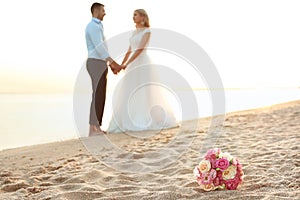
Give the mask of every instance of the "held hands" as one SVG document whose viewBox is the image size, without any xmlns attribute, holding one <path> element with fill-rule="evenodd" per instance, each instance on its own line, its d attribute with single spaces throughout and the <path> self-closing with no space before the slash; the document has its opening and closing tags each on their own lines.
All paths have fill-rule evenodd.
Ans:
<svg viewBox="0 0 300 200">
<path fill-rule="evenodd" d="M 126 68 L 126 66 L 124 65 L 120 65 L 114 61 L 109 64 L 109 65 L 112 71 L 115 75 L 119 73 L 118 72 L 122 71 L 121 70 Z"/>
</svg>

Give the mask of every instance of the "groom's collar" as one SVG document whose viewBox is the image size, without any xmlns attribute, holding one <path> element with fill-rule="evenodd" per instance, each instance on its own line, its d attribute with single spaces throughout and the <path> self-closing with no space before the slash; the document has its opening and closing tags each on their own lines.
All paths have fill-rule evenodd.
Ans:
<svg viewBox="0 0 300 200">
<path fill-rule="evenodd" d="M 93 21 L 97 23 L 98 24 L 102 23 L 100 22 L 102 21 L 97 18 L 93 17 L 92 20 Z"/>
</svg>

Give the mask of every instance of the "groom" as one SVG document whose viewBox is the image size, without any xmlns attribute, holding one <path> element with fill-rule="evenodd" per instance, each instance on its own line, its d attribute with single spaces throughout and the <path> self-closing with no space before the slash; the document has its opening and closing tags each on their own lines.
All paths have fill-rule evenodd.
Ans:
<svg viewBox="0 0 300 200">
<path fill-rule="evenodd" d="M 118 64 L 111 58 L 107 50 L 106 44 L 104 42 L 103 26 L 101 22 L 105 16 L 105 12 L 104 5 L 99 3 L 93 3 L 91 7 L 92 20 L 87 26 L 85 31 L 86 43 L 88 51 L 87 70 L 91 78 L 92 82 L 92 88 L 93 92 L 90 110 L 89 124 L 90 124 L 89 132 L 89 136 L 94 136 L 103 134 L 107 133 L 101 129 L 102 122 L 102 118 L 104 110 L 106 94 L 106 90 L 108 67 L 109 66 L 114 74 L 117 74 L 120 70 L 126 68 Z"/>
</svg>

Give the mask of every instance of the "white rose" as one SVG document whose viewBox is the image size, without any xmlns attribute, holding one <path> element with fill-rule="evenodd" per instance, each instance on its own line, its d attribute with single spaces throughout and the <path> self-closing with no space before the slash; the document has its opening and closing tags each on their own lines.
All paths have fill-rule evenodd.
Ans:
<svg viewBox="0 0 300 200">
<path fill-rule="evenodd" d="M 226 153 L 221 153 L 220 158 L 225 158 L 229 161 L 231 161 L 232 158 L 233 160 L 233 155 L 232 157 L 229 153 L 225 152 Z"/>
<path fill-rule="evenodd" d="M 210 161 L 206 160 L 202 160 L 199 164 L 199 169 L 201 173 L 203 173 L 207 172 L 211 169 L 211 165 Z"/>
<path fill-rule="evenodd" d="M 224 180 L 226 180 L 233 179 L 235 176 L 237 172 L 237 167 L 233 165 L 230 166 L 222 172 L 222 176 Z"/>
</svg>

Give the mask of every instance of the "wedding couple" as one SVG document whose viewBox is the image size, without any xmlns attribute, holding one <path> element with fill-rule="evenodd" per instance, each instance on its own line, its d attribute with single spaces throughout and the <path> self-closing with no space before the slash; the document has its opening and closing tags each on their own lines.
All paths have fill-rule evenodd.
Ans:
<svg viewBox="0 0 300 200">
<path fill-rule="evenodd" d="M 177 126 L 177 122 L 170 106 L 165 97 L 165 91 L 157 85 L 148 84 L 153 82 L 157 83 L 159 77 L 154 65 L 148 64 L 151 63 L 146 48 L 149 42 L 151 34 L 148 15 L 145 10 L 139 9 L 134 11 L 133 20 L 136 25 L 136 29 L 130 39 L 130 45 L 121 65 L 115 62 L 110 56 L 104 41 L 103 27 L 102 23 L 105 13 L 104 5 L 99 3 L 95 3 L 91 6 L 92 20 L 86 27 L 86 42 L 88 51 L 87 70 L 91 78 L 93 91 L 90 112 L 89 125 L 90 123 L 89 136 L 95 136 L 110 133 L 131 131 L 154 130 L 158 130 Z M 114 92 L 113 101 L 113 115 L 107 131 L 102 130 L 101 128 L 106 96 L 106 90 L 108 65 L 114 74 L 118 74 L 118 71 L 125 70 L 125 75 Z"/>
</svg>

